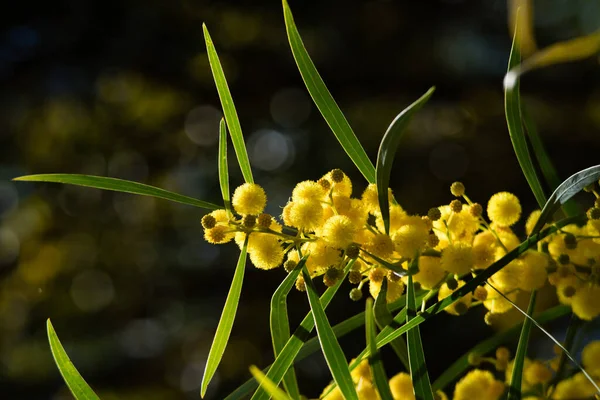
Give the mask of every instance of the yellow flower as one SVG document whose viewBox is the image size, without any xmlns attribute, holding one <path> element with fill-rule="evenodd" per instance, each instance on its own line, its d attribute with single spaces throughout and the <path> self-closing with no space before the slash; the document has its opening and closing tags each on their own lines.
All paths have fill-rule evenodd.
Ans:
<svg viewBox="0 0 600 400">
<path fill-rule="evenodd" d="M 571 304 L 574 313 L 580 318 L 586 320 L 591 320 L 600 314 L 600 286 L 594 285 L 586 285 L 576 291 Z"/>
<path fill-rule="evenodd" d="M 323 208 L 320 202 L 315 200 L 304 200 L 289 203 L 284 210 L 284 222 L 289 225 L 301 229 L 305 229 L 309 231 L 312 231 L 321 225 L 323 220 Z M 290 207 L 287 212 L 286 214 L 286 209 Z"/>
<path fill-rule="evenodd" d="M 525 231 L 527 235 L 531 234 L 541 214 L 541 210 L 536 210 L 531 213 L 527 219 L 525 226 Z"/>
<path fill-rule="evenodd" d="M 365 246 L 368 251 L 373 254 L 381 258 L 386 258 L 392 255 L 394 249 L 394 245 L 391 239 L 388 235 L 381 233 L 382 234 L 371 234 L 369 239 Z"/>
<path fill-rule="evenodd" d="M 314 181 L 307 180 L 297 184 L 292 193 L 292 201 L 299 201 L 306 200 L 319 201 L 323 199 L 326 194 L 325 189 L 321 185 Z"/>
<path fill-rule="evenodd" d="M 496 251 L 498 247 L 498 243 L 496 238 L 492 232 L 487 230 L 477 234 L 474 238 L 472 247 L 474 268 L 477 269 L 485 269 L 491 265 L 496 259 Z"/>
<path fill-rule="evenodd" d="M 486 299 L 483 303 L 486 308 L 493 314 L 502 314 L 511 310 L 513 305 L 508 301 L 496 291 L 490 288 L 487 292 L 488 294 Z M 518 293 L 516 292 L 512 292 L 505 294 L 511 301 L 516 302 Z"/>
<path fill-rule="evenodd" d="M 254 238 L 252 247 L 249 250 L 250 260 L 257 268 L 267 270 L 275 268 L 283 263 L 284 251 L 279 241 L 275 236 L 267 234 L 260 234 L 256 235 L 254 234 L 249 237 Z"/>
<path fill-rule="evenodd" d="M 424 221 L 418 216 L 412 216 L 403 218 L 405 223 L 401 226 L 393 233 L 392 238 L 396 250 L 400 256 L 410 258 L 414 257 L 416 252 L 424 246 L 429 236 L 429 230 L 425 221 Z M 394 232 L 391 228 L 389 232 Z"/>
<path fill-rule="evenodd" d="M 403 294 L 404 290 L 404 284 L 401 280 L 393 281 L 388 280 L 387 287 L 387 291 L 386 300 L 388 304 L 395 301 Z M 383 280 L 369 280 L 369 290 L 372 297 L 376 299 L 380 291 Z"/>
<path fill-rule="evenodd" d="M 547 277 L 546 267 L 548 266 L 548 257 L 543 253 L 535 251 L 527 251 L 522 260 L 522 266 L 521 279 L 518 284 L 519 288 L 528 291 L 540 289 L 545 284 Z"/>
<path fill-rule="evenodd" d="M 443 310 L 452 315 L 456 315 L 456 316 L 465 314 L 472 302 L 472 295 L 473 294 L 469 293 L 459 299 L 459 300 L 448 307 Z M 438 300 L 442 300 L 450 295 L 455 291 L 450 289 L 445 282 L 440 288 L 438 295 Z M 463 281 L 458 281 L 457 289 L 464 286 L 465 282 Z"/>
<path fill-rule="evenodd" d="M 402 372 L 392 377 L 389 381 L 390 389 L 394 400 L 415 400 L 414 390 L 411 378 L 407 373 Z"/>
<path fill-rule="evenodd" d="M 553 375 L 553 372 L 543 363 L 539 361 L 535 360 L 526 368 L 524 368 L 523 375 L 524 379 L 532 386 L 539 384 L 544 384 L 549 382 Z"/>
<path fill-rule="evenodd" d="M 350 218 L 343 215 L 335 215 L 328 219 L 323 226 L 322 233 L 323 238 L 330 246 L 342 249 L 344 249 L 353 242 L 356 229 Z"/>
<path fill-rule="evenodd" d="M 414 281 L 420 283 L 421 287 L 426 290 L 429 290 L 436 286 L 447 274 L 441 266 L 440 258 L 438 257 L 421 256 L 419 259 L 419 272 L 413 276 Z"/>
<path fill-rule="evenodd" d="M 493 195 L 489 200 L 487 209 L 488 215 L 491 221 L 503 226 L 511 226 L 519 220 L 521 213 L 521 206 L 519 200 L 514 194 L 507 192 L 501 192 Z"/>
<path fill-rule="evenodd" d="M 257 184 L 249 183 L 244 183 L 244 184 L 235 189 L 232 200 L 232 204 L 236 212 L 242 215 L 252 214 L 255 215 L 261 214 L 266 205 L 267 198 L 264 189 Z"/>
<path fill-rule="evenodd" d="M 597 379 L 600 378 L 600 340 L 596 340 L 588 343 L 584 348 L 582 354 L 582 361 L 585 368 L 591 375 Z"/>
<path fill-rule="evenodd" d="M 508 292 L 513 290 L 519 287 L 519 285 L 522 281 L 524 268 L 523 261 L 519 259 L 515 259 L 502 268 L 502 269 L 493 275 L 491 279 L 496 288 L 504 292 Z"/>
<path fill-rule="evenodd" d="M 204 237 L 207 242 L 214 244 L 221 244 L 229 242 L 233 238 L 232 234 L 228 232 L 228 227 L 221 225 L 217 225 L 212 228 L 204 230 Z"/>
<path fill-rule="evenodd" d="M 340 250 L 330 246 L 323 240 L 318 240 L 314 242 L 306 243 L 302 248 L 303 254 L 310 254 L 306 262 L 307 267 L 311 276 L 319 275 L 325 271 L 328 267 L 337 265 L 341 259 L 341 254 Z"/>
<path fill-rule="evenodd" d="M 482 400 L 498 400 L 504 391 L 504 385 L 501 381 L 495 380 L 492 372 L 476 369 L 471 371 L 466 375 L 456 384 L 454 394 L 453 400 L 471 400 L 475 399 Z"/>
<path fill-rule="evenodd" d="M 473 255 L 472 248 L 470 245 L 460 242 L 447 246 L 442 252 L 441 259 L 441 267 L 447 271 L 454 274 L 461 275 L 469 272 L 473 266 Z"/>
</svg>

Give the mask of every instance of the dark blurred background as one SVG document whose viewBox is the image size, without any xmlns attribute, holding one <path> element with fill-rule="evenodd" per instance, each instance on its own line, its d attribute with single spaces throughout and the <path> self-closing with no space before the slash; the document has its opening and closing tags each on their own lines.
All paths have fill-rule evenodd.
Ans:
<svg viewBox="0 0 600 400">
<path fill-rule="evenodd" d="M 207 61 L 201 27 L 206 22 L 222 60 L 242 124 L 255 177 L 269 195 L 268 211 L 278 216 L 296 181 L 318 178 L 332 168 L 341 167 L 355 180 L 355 196 L 366 186 L 362 178 L 341 149 L 304 88 L 287 43 L 280 1 L 36 1 L 24 0 L 2 7 L 0 38 L 0 391 L 2 399 L 70 399 L 51 357 L 44 327 L 49 316 L 75 364 L 103 399 L 196 399 L 204 365 L 239 253 L 234 244 L 213 247 L 204 242 L 199 222 L 203 210 L 153 199 L 68 186 L 10 182 L 13 177 L 33 173 L 65 172 L 104 175 L 144 182 L 210 201 L 220 203 L 216 161 L 220 105 Z M 404 208 L 413 214 L 450 201 L 449 184 L 462 179 L 471 198 L 484 204 L 495 191 L 508 190 L 520 195 L 526 215 L 536 207 L 513 153 L 504 118 L 502 83 L 511 42 L 505 1 L 293 1 L 289 2 L 312 58 L 373 161 L 383 133 L 395 115 L 434 84 L 437 89 L 432 99 L 416 116 L 396 158 L 391 185 Z M 522 94 L 562 178 L 598 162 L 600 147 L 600 69 L 596 57 L 583 61 L 532 72 L 523 79 Z M 282 270 L 261 271 L 248 267 L 232 338 L 206 398 L 220 399 L 249 377 L 248 365 L 266 366 L 272 359 L 268 322 L 269 297 L 286 273 Z M 433 378 L 477 341 L 493 331 L 482 322 L 483 310 L 474 310 L 461 320 L 441 314 L 421 328 Z M 540 47 L 595 31 L 600 27 L 600 0 L 547 0 L 535 2 L 535 36 Z M 320 353 L 298 365 L 299 384 L 306 395 L 316 396 L 331 378 Z M 335 323 L 363 309 L 363 302 L 349 304 L 346 285 L 327 312 Z M 294 291 L 289 298 L 293 329 L 309 308 L 304 295 Z M 341 340 L 350 359 L 364 346 L 363 330 Z M 234 157 L 230 158 L 232 188 L 243 182 Z M 387 368 L 390 374 L 401 370 L 391 356 Z"/>
</svg>

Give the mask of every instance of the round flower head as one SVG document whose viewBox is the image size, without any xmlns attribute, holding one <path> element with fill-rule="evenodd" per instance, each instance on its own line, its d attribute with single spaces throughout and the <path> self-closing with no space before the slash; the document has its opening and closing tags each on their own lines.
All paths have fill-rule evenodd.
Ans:
<svg viewBox="0 0 600 400">
<path fill-rule="evenodd" d="M 421 287 L 426 290 L 429 290 L 436 286 L 446 275 L 446 273 L 441 266 L 440 259 L 439 257 L 420 256 L 419 261 L 419 272 L 413 276 L 414 281 L 420 283 Z"/>
<path fill-rule="evenodd" d="M 319 201 L 323 199 L 327 192 L 321 185 L 316 182 L 312 181 L 304 181 L 297 184 L 292 193 L 292 201 L 299 201 L 306 200 Z"/>
<path fill-rule="evenodd" d="M 556 386 L 552 394 L 552 399 L 592 399 L 596 393 L 596 389 L 581 372 L 579 372 L 572 376 L 559 382 Z"/>
<path fill-rule="evenodd" d="M 487 210 L 490 220 L 502 226 L 511 226 L 519 220 L 521 212 L 521 206 L 519 200 L 514 194 L 507 192 L 501 192 L 493 195 L 489 201 Z"/>
<path fill-rule="evenodd" d="M 523 258 L 521 277 L 520 281 L 518 284 L 519 288 L 528 291 L 540 289 L 545 284 L 547 277 L 546 267 L 548 266 L 548 257 L 543 253 L 535 251 L 528 251 Z"/>
<path fill-rule="evenodd" d="M 600 340 L 596 340 L 589 343 L 584 347 L 582 354 L 582 361 L 585 368 L 590 374 L 596 378 L 600 378 Z"/>
<path fill-rule="evenodd" d="M 469 293 L 464 296 L 450 306 L 446 307 L 444 311 L 452 315 L 456 315 L 456 316 L 465 314 L 472 302 L 472 295 L 473 294 Z M 455 291 L 450 289 L 445 282 L 440 288 L 438 295 L 438 300 L 442 300 L 450 295 Z M 464 286 L 465 282 L 460 280 L 458 283 L 457 289 Z"/>
<path fill-rule="evenodd" d="M 221 244 L 229 242 L 233 237 L 232 233 L 228 232 L 228 228 L 222 225 L 217 225 L 210 229 L 205 229 L 204 234 L 205 240 L 213 244 Z"/>
<path fill-rule="evenodd" d="M 232 200 L 232 204 L 236 212 L 242 215 L 251 214 L 258 215 L 263 211 L 266 205 L 267 198 L 264 189 L 259 185 L 252 183 L 245 183 L 238 187 L 234 192 Z"/>
<path fill-rule="evenodd" d="M 590 321 L 600 314 L 600 286 L 594 285 L 586 285 L 577 290 L 574 296 L 571 305 L 574 314 L 584 320 Z"/>
<path fill-rule="evenodd" d="M 341 259 L 341 254 L 340 250 L 332 247 L 322 240 L 319 240 L 305 244 L 302 249 L 303 253 L 311 253 L 306 262 L 306 265 L 311 276 L 319 275 L 325 271 L 328 267 L 337 265 Z"/>
<path fill-rule="evenodd" d="M 366 245 L 367 250 L 371 253 L 381 258 L 386 258 L 392 255 L 394 249 L 394 245 L 391 239 L 388 235 L 381 233 L 377 233 L 379 234 L 371 235 L 370 239 Z"/>
<path fill-rule="evenodd" d="M 352 379 L 355 384 L 362 380 L 366 380 L 371 381 L 371 368 L 369 362 L 367 358 L 365 358 L 350 372 Z M 352 363 L 356 360 L 354 359 L 350 362 Z"/>
<path fill-rule="evenodd" d="M 356 387 L 356 391 L 359 399 L 364 400 L 381 400 L 378 393 L 370 380 L 363 379 L 358 382 Z"/>
<path fill-rule="evenodd" d="M 474 269 L 485 269 L 491 265 L 496 259 L 496 251 L 498 244 L 494 234 L 490 231 L 484 231 L 479 233 L 474 237 L 472 249 L 473 253 Z"/>
<path fill-rule="evenodd" d="M 501 381 L 495 380 L 492 372 L 476 369 L 468 373 L 456 384 L 454 394 L 453 400 L 471 400 L 475 399 L 486 400 L 498 400 L 504 391 L 504 385 Z"/>
<path fill-rule="evenodd" d="M 227 224 L 229 221 L 229 216 L 226 210 L 224 209 L 213 210 L 209 215 L 210 215 L 214 218 L 217 224 Z"/>
<path fill-rule="evenodd" d="M 330 246 L 344 249 L 353 242 L 356 229 L 349 217 L 342 215 L 336 215 L 329 218 L 325 223 L 323 227 L 322 234 L 323 238 Z"/>
<path fill-rule="evenodd" d="M 528 384 L 532 386 L 540 384 L 547 384 L 554 374 L 546 365 L 539 361 L 536 360 L 531 362 L 523 372 L 523 377 Z"/>
<path fill-rule="evenodd" d="M 483 303 L 484 307 L 489 310 L 491 314 L 502 314 L 507 312 L 512 309 L 512 304 L 497 292 L 490 288 L 487 292 L 487 296 Z M 516 302 L 517 300 L 518 292 L 514 291 L 505 294 L 511 301 Z"/>
<path fill-rule="evenodd" d="M 523 272 L 524 270 L 523 261 L 519 259 L 515 259 L 502 268 L 502 269 L 492 276 L 491 280 L 492 280 L 494 285 L 500 290 L 504 292 L 508 292 L 518 288 L 523 278 Z"/>
<path fill-rule="evenodd" d="M 389 280 L 387 282 L 387 289 L 386 300 L 388 304 L 395 301 L 403 294 L 404 290 L 404 283 L 400 280 L 394 282 Z M 381 289 L 382 284 L 383 280 L 376 281 L 371 279 L 369 282 L 369 290 L 372 297 L 376 299 Z"/>
<path fill-rule="evenodd" d="M 425 222 L 418 216 L 405 217 L 404 219 L 405 224 L 401 226 L 393 233 L 392 238 L 396 250 L 400 256 L 412 258 L 419 249 L 425 245 L 429 235 L 429 230 L 428 230 Z M 391 228 L 389 232 L 393 232 Z"/>
<path fill-rule="evenodd" d="M 441 260 L 441 266 L 444 270 L 454 274 L 461 275 L 469 272 L 473 266 L 473 254 L 471 246 L 461 242 L 457 242 L 447 247 L 442 251 Z"/>
<path fill-rule="evenodd" d="M 459 197 L 463 196 L 465 192 L 465 187 L 463 183 L 459 182 L 455 182 L 451 185 L 450 190 L 453 196 Z"/>
<path fill-rule="evenodd" d="M 375 211 L 379 211 L 379 201 L 377 188 L 377 184 L 369 184 L 363 193 L 361 197 L 364 206 L 369 212 L 374 213 Z M 388 199 L 391 205 L 393 196 L 392 190 L 388 187 Z"/>
<path fill-rule="evenodd" d="M 266 270 L 275 268 L 282 263 L 284 255 L 284 251 L 280 244 L 278 239 L 275 236 L 266 234 L 260 234 L 255 236 L 255 240 L 251 249 L 249 249 L 250 260 L 257 268 Z"/>
<path fill-rule="evenodd" d="M 286 224 L 293 226 L 300 229 L 305 229 L 311 231 L 317 228 L 322 224 L 323 214 L 323 207 L 319 201 L 311 200 L 305 200 L 289 203 L 286 207 L 290 206 L 288 217 Z M 284 220 L 285 222 L 286 212 L 284 208 Z"/>
<path fill-rule="evenodd" d="M 569 275 L 559 279 L 555 282 L 556 290 L 557 295 L 560 303 L 567 305 L 571 305 L 573 301 L 575 294 L 579 291 L 582 286 L 582 283 L 579 278 L 574 275 Z"/>
<path fill-rule="evenodd" d="M 389 384 L 392 395 L 394 399 L 411 400 L 415 400 L 414 390 L 412 381 L 410 375 L 404 372 L 401 372 L 393 377 L 389 380 Z"/>
<path fill-rule="evenodd" d="M 348 197 L 351 196 L 352 190 L 352 184 L 349 178 L 342 171 L 338 169 L 334 169 L 325 175 L 323 178 L 327 179 L 332 185 L 333 193 L 343 195 Z"/>
</svg>

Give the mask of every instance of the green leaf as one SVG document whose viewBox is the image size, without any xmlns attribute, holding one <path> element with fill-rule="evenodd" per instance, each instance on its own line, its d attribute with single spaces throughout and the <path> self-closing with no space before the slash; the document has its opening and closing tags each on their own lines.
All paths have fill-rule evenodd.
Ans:
<svg viewBox="0 0 600 400">
<path fill-rule="evenodd" d="M 205 396 L 207 388 L 220 362 L 230 336 L 240 297 L 243 282 L 246 260 L 248 241 L 248 236 L 246 236 L 236 268 L 232 282 L 211 347 L 208 356 L 201 386 L 201 398 Z"/>
<path fill-rule="evenodd" d="M 303 267 L 302 273 L 306 284 L 306 290 L 314 320 L 322 351 L 330 371 L 344 398 L 348 400 L 358 400 L 358 396 L 351 376 L 345 356 L 336 338 L 321 304 L 314 285 L 306 267 Z"/>
<path fill-rule="evenodd" d="M 532 231 L 532 235 L 536 234 L 559 207 L 574 196 L 585 187 L 596 181 L 600 178 L 600 164 L 592 167 L 582 170 L 574 174 L 561 183 L 558 187 L 552 194 L 544 206 L 536 224 Z"/>
<path fill-rule="evenodd" d="M 300 73 L 314 102 L 345 151 L 369 183 L 375 183 L 375 168 L 357 138 L 345 117 L 321 78 L 304 45 L 294 21 L 292 13 L 286 0 L 283 0 L 283 6 L 286 29 L 291 49 Z"/>
<path fill-rule="evenodd" d="M 574 357 L 558 340 L 545 329 L 541 325 L 540 323 L 530 316 L 529 312 L 524 311 L 505 295 L 492 285 L 488 283 L 488 285 L 493 289 L 512 305 L 512 307 L 525 316 L 526 320 L 528 320 L 533 324 L 556 344 L 573 363 L 584 375 L 588 380 L 592 384 L 596 390 L 599 395 L 600 393 L 600 387 L 598 384 Z"/>
<path fill-rule="evenodd" d="M 479 343 L 458 359 L 440 375 L 432 385 L 433 391 L 442 390 L 448 386 L 473 366 L 469 363 L 470 354 L 482 356 L 494 350 L 501 345 L 506 343 L 520 332 L 523 324 L 521 323 L 511 328 L 501 332 Z M 559 305 L 545 311 L 540 314 L 536 319 L 541 324 L 547 323 L 569 314 L 571 310 L 569 306 Z"/>
<path fill-rule="evenodd" d="M 399 324 L 395 323 L 392 315 L 388 308 L 387 299 L 387 279 L 384 279 L 379 293 L 375 301 L 374 310 L 375 320 L 380 330 L 384 329 L 386 327 L 394 329 L 399 327 Z M 403 365 L 406 371 L 410 371 L 410 366 L 408 356 L 408 349 L 405 341 L 401 336 L 390 343 L 391 346 Z"/>
<path fill-rule="evenodd" d="M 520 85 L 517 78 L 513 86 L 505 86 L 505 114 L 511 141 L 518 161 L 524 175 L 540 207 L 544 205 L 546 201 L 546 197 L 535 169 L 528 149 L 521 113 Z M 520 53 L 516 42 L 517 32 L 519 27 L 515 25 L 515 33 L 509 59 L 508 70 L 510 70 L 520 63 Z"/>
<path fill-rule="evenodd" d="M 79 373 L 69 358 L 62 345 L 51 323 L 50 318 L 47 321 L 47 333 L 52 354 L 56 364 L 63 378 L 74 397 L 78 400 L 99 400 L 99 398 Z"/>
<path fill-rule="evenodd" d="M 221 208 L 220 206 L 214 204 L 175 193 L 145 184 L 115 178 L 75 174 L 38 174 L 18 177 L 13 179 L 15 181 L 23 181 L 46 182 L 69 184 L 113 191 L 142 195 L 164 199 L 189 205 L 206 209 L 213 210 Z"/>
<path fill-rule="evenodd" d="M 222 196 L 226 210 L 231 213 L 231 205 L 229 183 L 229 176 L 227 156 L 227 127 L 224 119 L 220 119 L 219 133 L 220 131 L 219 138 L 218 165 L 219 179 Z"/>
<path fill-rule="evenodd" d="M 390 270 L 394 272 L 400 276 L 404 276 L 407 275 L 408 271 L 402 268 L 401 263 L 394 264 L 387 261 L 379 257 L 364 250 L 362 251 L 365 253 L 382 267 Z"/>
<path fill-rule="evenodd" d="M 207 28 L 203 23 L 203 28 L 208 57 L 216 87 L 218 92 L 221 103 L 236 155 L 244 178 L 247 183 L 254 183 L 253 177 L 243 136 L 238 116 L 218 55 Z"/>
<path fill-rule="evenodd" d="M 535 125 L 527 112 L 523 104 L 522 105 L 522 114 L 523 122 L 527 136 L 531 145 L 532 151 L 534 155 L 546 182 L 551 190 L 555 190 L 561 182 L 557 172 L 551 160 L 539 135 Z M 566 216 L 571 217 L 575 216 L 581 213 L 580 207 L 572 200 L 568 200 L 562 207 Z"/>
<path fill-rule="evenodd" d="M 268 378 L 276 384 L 280 383 L 283 377 L 292 365 L 304 343 L 308 340 L 308 337 L 314 327 L 314 319 L 311 311 L 305 316 L 300 325 L 294 332 L 271 366 L 267 374 Z M 335 285 L 327 289 L 321 297 L 320 301 L 323 309 L 326 308 L 341 285 L 355 261 L 351 260 L 344 270 L 344 277 L 339 280 Z M 252 400 L 268 400 L 268 395 L 260 387 L 252 397 Z M 231 400 L 231 397 L 226 398 Z"/>
<path fill-rule="evenodd" d="M 410 364 L 410 372 L 413 384 L 416 399 L 420 399 L 434 400 L 434 395 L 432 391 L 421 340 L 420 333 L 420 328 L 417 326 L 407 331 L 407 338 L 408 352 Z M 406 300 L 407 298 L 407 311 L 406 320 L 407 324 L 416 316 L 417 306 L 415 299 L 413 280 L 410 274 L 408 278 Z M 418 257 L 415 257 L 412 262 L 415 268 L 417 267 Z"/>
<path fill-rule="evenodd" d="M 566 333 L 564 342 L 564 346 L 569 352 L 573 351 L 574 344 L 577 332 L 583 325 L 583 321 L 576 316 L 576 315 L 572 313 L 570 322 Z M 567 356 L 565 352 L 561 352 L 559 359 L 558 366 L 556 369 L 556 373 L 549 383 L 548 385 L 552 386 L 565 378 L 566 372 L 565 365 L 566 367 Z M 536 320 L 541 323 L 539 316 Z"/>
<path fill-rule="evenodd" d="M 522 390 L 522 375 L 528 346 L 531 327 L 531 318 L 526 318 L 523 324 L 515 356 L 508 393 L 507 400 L 520 400 L 522 397 L 521 388 Z M 534 311 L 536 299 L 536 293 L 535 289 L 531 294 L 527 312 L 527 316 L 532 316 Z"/>
<path fill-rule="evenodd" d="M 526 72 L 536 69 L 552 65 L 580 60 L 596 55 L 600 50 L 600 30 L 588 35 L 557 43 L 550 46 L 537 52 L 519 65 L 515 63 L 506 75 L 504 82 L 505 87 L 510 87 L 516 85 L 519 77 Z"/>
<path fill-rule="evenodd" d="M 253 365 L 249 369 L 252 374 L 256 380 L 263 389 L 268 392 L 271 397 L 276 400 L 288 400 L 292 399 L 288 395 L 269 379 L 264 374 L 260 369 Z"/>
<path fill-rule="evenodd" d="M 373 313 L 373 300 L 369 297 L 366 302 L 365 316 L 366 336 L 367 346 L 370 351 L 369 363 L 371 368 L 373 378 L 373 382 L 382 400 L 394 400 L 391 392 L 386 374 L 381 358 L 380 354 L 376 346 L 376 336 L 375 321 Z M 381 291 L 377 297 L 381 297 Z"/>
<path fill-rule="evenodd" d="M 307 256 L 304 256 L 293 270 L 286 277 L 274 293 L 271 300 L 270 315 L 270 326 L 274 355 L 275 359 L 279 355 L 290 337 L 290 330 L 287 306 L 287 296 L 294 285 L 299 274 L 306 261 Z M 290 396 L 294 399 L 299 399 L 300 393 L 294 369 L 292 365 L 283 378 L 283 383 Z"/>
<path fill-rule="evenodd" d="M 376 179 L 379 204 L 386 234 L 389 234 L 390 223 L 388 190 L 391 171 L 394 159 L 398 146 L 409 123 L 413 116 L 429 99 L 435 90 L 435 87 L 431 87 L 427 92 L 396 116 L 388 128 L 383 137 L 379 148 L 376 166 Z"/>
</svg>

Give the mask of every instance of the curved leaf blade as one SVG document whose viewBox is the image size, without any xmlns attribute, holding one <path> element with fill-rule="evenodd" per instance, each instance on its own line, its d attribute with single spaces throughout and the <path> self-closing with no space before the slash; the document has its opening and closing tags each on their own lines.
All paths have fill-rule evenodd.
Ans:
<svg viewBox="0 0 600 400">
<path fill-rule="evenodd" d="M 286 30 L 292 53 L 305 84 L 315 104 L 338 140 L 348 155 L 369 183 L 375 183 L 375 168 L 357 138 L 342 112 L 324 83 L 305 47 L 294 21 L 292 13 L 286 0 L 283 0 L 283 7 Z"/>
<path fill-rule="evenodd" d="M 227 127 L 224 119 L 220 119 L 219 132 L 219 140 L 218 163 L 219 182 L 225 209 L 229 212 L 231 212 L 231 204 L 229 184 L 229 175 L 227 155 Z"/>
<path fill-rule="evenodd" d="M 267 377 L 260 369 L 253 365 L 249 369 L 252 374 L 261 387 L 266 391 L 267 391 L 272 398 L 276 400 L 292 400 L 288 395 L 269 379 Z"/>
<path fill-rule="evenodd" d="M 391 171 L 394 159 L 398 146 L 409 123 L 413 116 L 429 99 L 435 90 L 435 87 L 431 87 L 427 92 L 397 115 L 388 128 L 381 141 L 378 153 L 376 165 L 376 180 L 379 204 L 386 234 L 389 234 L 390 223 L 388 190 Z"/>
<path fill-rule="evenodd" d="M 546 197 L 536 171 L 533 164 L 526 140 L 521 111 L 520 85 L 517 78 L 513 86 L 505 86 L 505 115 L 509 133 L 515 154 L 524 175 L 540 207 L 546 203 Z M 515 31 L 508 66 L 508 71 L 511 71 L 520 61 L 520 54 L 516 40 L 519 26 L 515 26 Z"/>
<path fill-rule="evenodd" d="M 376 346 L 376 336 L 375 321 L 373 309 L 373 301 L 370 297 L 366 302 L 365 317 L 366 338 L 367 346 L 370 350 L 369 364 L 371 368 L 374 384 L 382 400 L 393 400 L 393 398 L 383 364 L 378 350 Z M 381 295 L 381 291 L 378 296 L 379 298 Z"/>
<path fill-rule="evenodd" d="M 294 285 L 299 274 L 306 261 L 307 256 L 304 256 L 300 261 L 294 270 L 289 273 L 273 294 L 271 301 L 270 312 L 270 326 L 274 355 L 275 359 L 279 355 L 290 337 L 290 328 L 287 307 L 287 296 Z M 291 398 L 300 399 L 300 393 L 295 372 L 292 365 L 283 378 L 283 383 Z"/>
<path fill-rule="evenodd" d="M 74 397 L 78 400 L 99 400 L 99 398 L 79 373 L 65 351 L 51 323 L 50 318 L 47 321 L 47 333 L 52 354 L 56 364 L 64 380 Z"/>
<path fill-rule="evenodd" d="M 374 304 L 374 314 L 375 320 L 380 330 L 384 329 L 388 327 L 394 329 L 400 326 L 394 326 L 395 322 L 393 317 L 388 308 L 387 299 L 387 279 L 384 279 L 379 293 Z M 406 342 L 401 336 L 390 343 L 391 346 L 403 365 L 406 371 L 410 371 L 410 366 L 408 356 L 408 350 Z"/>
<path fill-rule="evenodd" d="M 523 371 L 529 340 L 532 323 L 531 322 L 531 318 L 525 318 L 520 335 L 516 353 L 515 355 L 512 373 L 508 391 L 507 400 L 520 400 L 522 397 L 522 381 Z M 534 311 L 536 299 L 536 293 L 535 289 L 531 294 L 527 312 L 527 316 L 532 316 Z"/>
<path fill-rule="evenodd" d="M 245 268 L 248 242 L 248 237 L 247 235 L 241 251 L 232 282 L 217 328 L 208 356 L 201 386 L 201 398 L 205 396 L 209 384 L 220 362 L 226 347 L 233 325 L 241 293 Z"/>
<path fill-rule="evenodd" d="M 600 178 L 600 165 L 596 165 L 578 172 L 572 175 L 560 184 L 552 194 L 544 206 L 536 224 L 532 231 L 532 235 L 538 233 L 547 221 L 562 204 L 564 204 L 584 188 Z"/>
<path fill-rule="evenodd" d="M 414 388 L 415 397 L 418 399 L 431 400 L 435 399 L 431 386 L 422 345 L 420 334 L 420 328 L 416 326 L 407 332 L 407 341 L 410 366 L 410 373 Z M 412 275 L 409 275 L 408 279 L 406 299 L 407 299 L 407 311 L 406 320 L 407 324 L 416 316 L 417 308 L 414 291 Z M 419 257 L 415 257 L 412 262 L 415 268 Z"/>
<path fill-rule="evenodd" d="M 359 400 L 348 366 L 346 358 L 336 338 L 321 304 L 314 285 L 306 268 L 304 266 L 302 271 L 306 286 L 306 290 L 313 316 L 322 351 L 330 371 L 344 398 L 348 400 Z"/>
<path fill-rule="evenodd" d="M 75 174 L 37 174 L 18 177 L 12 180 L 17 181 L 47 182 L 68 184 L 112 191 L 128 193 L 147 196 L 164 199 L 210 210 L 215 210 L 221 208 L 220 206 L 152 186 L 136 182 L 114 178 L 89 175 Z"/>
<path fill-rule="evenodd" d="M 208 30 L 205 24 L 203 24 L 203 29 L 209 62 L 213 76 L 225 117 L 239 165 L 246 183 L 254 183 L 253 177 L 247 152 L 238 116 L 219 57 Z"/>
</svg>

